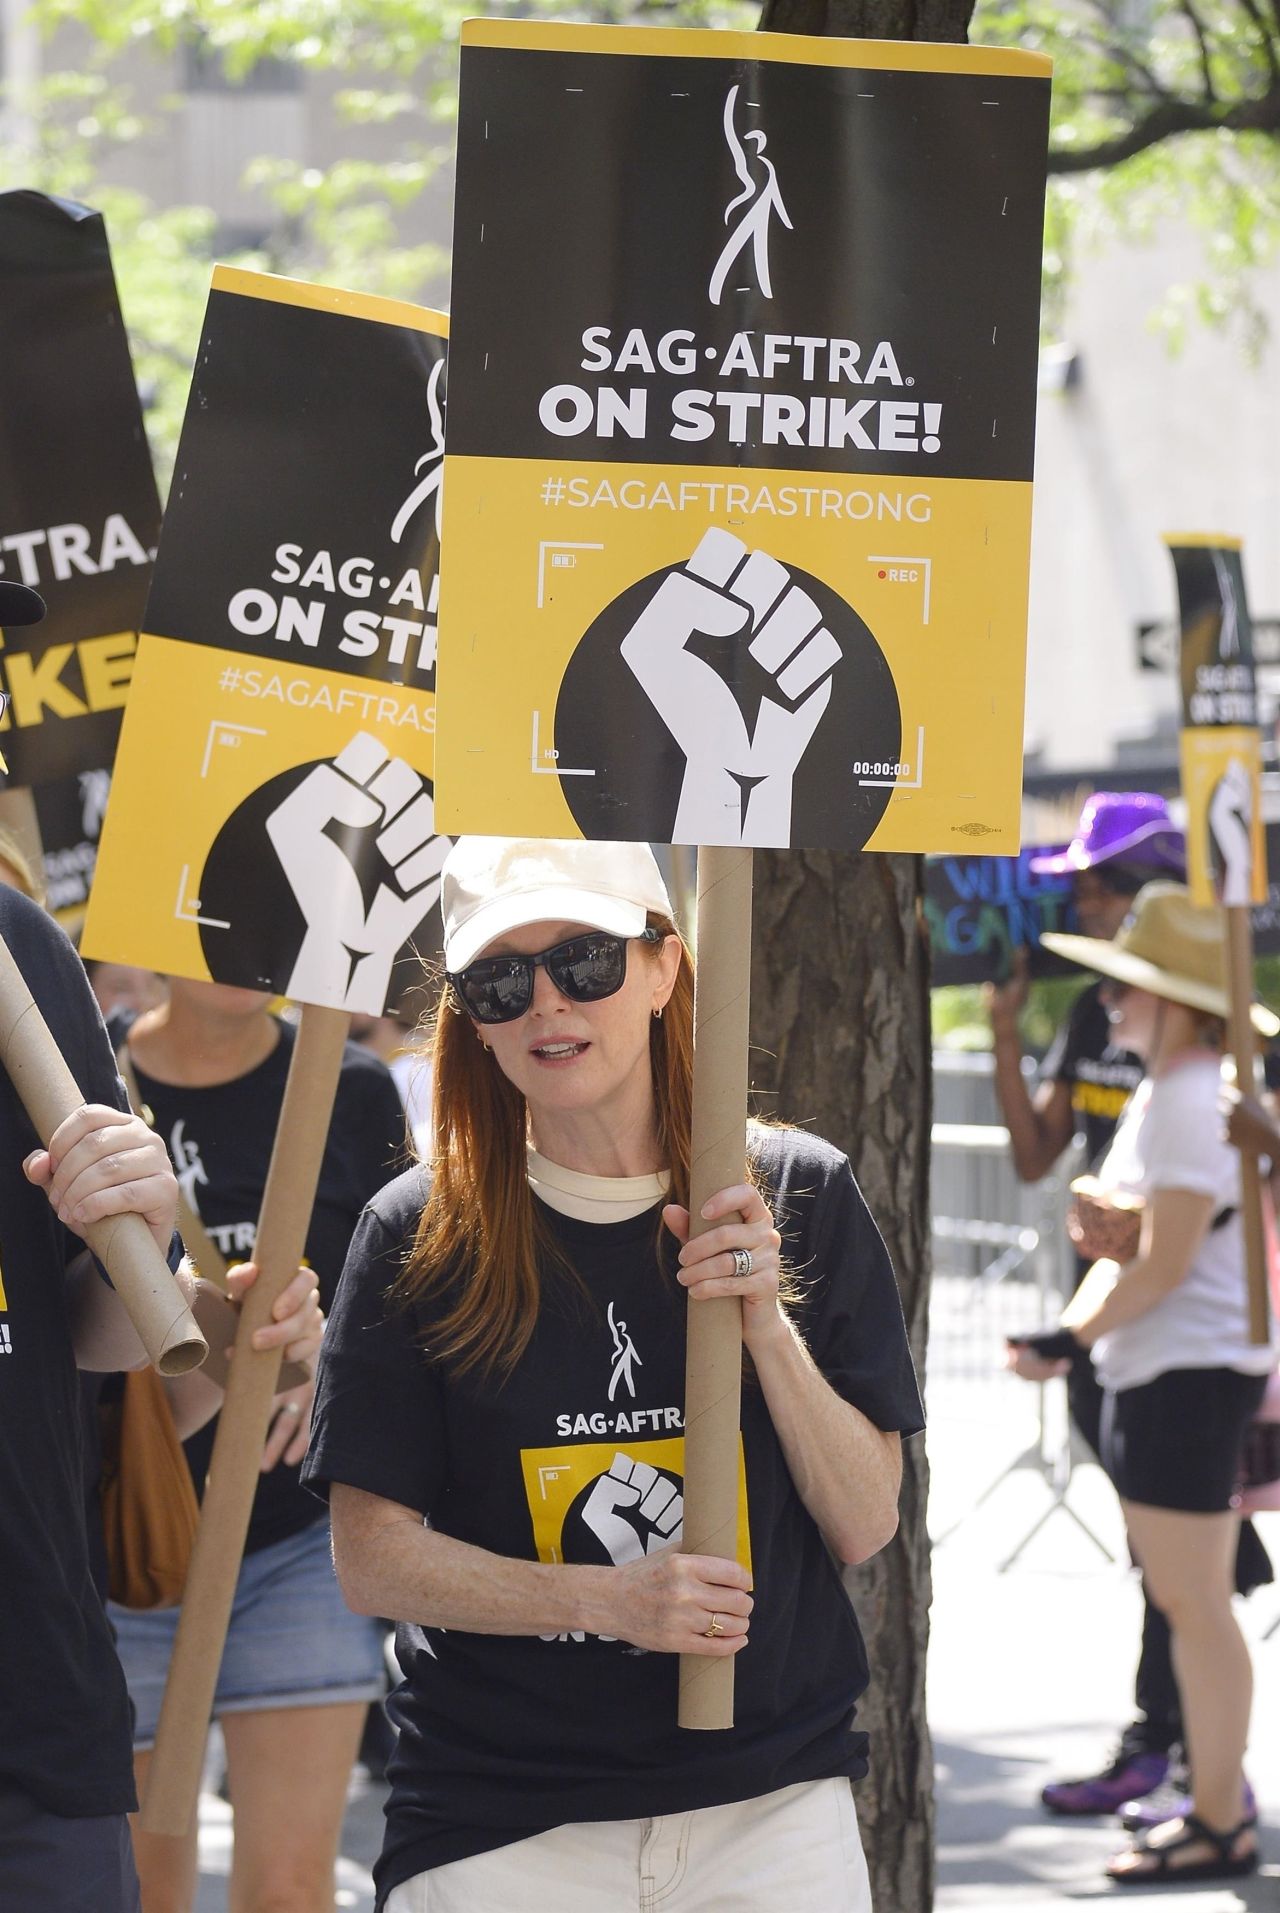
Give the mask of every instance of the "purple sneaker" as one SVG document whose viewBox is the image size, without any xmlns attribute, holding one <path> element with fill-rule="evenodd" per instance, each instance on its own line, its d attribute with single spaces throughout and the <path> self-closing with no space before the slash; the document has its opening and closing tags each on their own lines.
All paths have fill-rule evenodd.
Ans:
<svg viewBox="0 0 1280 1913">
<path fill-rule="evenodd" d="M 1125 1830 L 1136 1833 L 1145 1832 L 1169 1819 L 1184 1818 L 1192 1813 L 1194 1805 L 1191 1795 L 1179 1787 L 1161 1787 L 1142 1798 L 1135 1798 L 1125 1802 L 1118 1813 Z M 1242 1826 L 1257 1825 L 1257 1805 L 1254 1790 L 1245 1781 Z"/>
<path fill-rule="evenodd" d="M 1161 1752 L 1134 1752 L 1122 1748 L 1107 1768 L 1097 1774 L 1078 1779 L 1050 1783 L 1043 1788 L 1040 1798 L 1047 1809 L 1058 1815 L 1102 1815 L 1116 1813 L 1129 1802 L 1136 1801 L 1158 1788 L 1169 1773 L 1169 1756 Z"/>
</svg>

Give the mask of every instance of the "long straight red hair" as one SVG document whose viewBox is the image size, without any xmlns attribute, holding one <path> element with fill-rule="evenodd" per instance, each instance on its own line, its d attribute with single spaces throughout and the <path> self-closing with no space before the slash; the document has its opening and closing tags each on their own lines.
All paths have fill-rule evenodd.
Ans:
<svg viewBox="0 0 1280 1913">
<path fill-rule="evenodd" d="M 526 1156 L 527 1102 L 477 1040 L 473 1024 L 447 985 L 435 1012 L 433 1044 L 433 1150 L 430 1189 L 405 1267 L 392 1292 L 404 1306 L 445 1297 L 445 1311 L 431 1322 L 431 1354 L 456 1372 L 509 1373 L 527 1346 L 539 1312 L 543 1268 L 558 1264 L 573 1278 L 529 1188 Z M 683 939 L 675 986 L 661 1018 L 651 1019 L 649 1041 L 660 1159 L 670 1172 L 670 1201 L 688 1207 L 693 1061 L 693 965 Z M 648 924 L 668 936 L 679 934 L 670 920 L 651 912 Z M 641 961 L 653 959 L 642 945 Z"/>
</svg>

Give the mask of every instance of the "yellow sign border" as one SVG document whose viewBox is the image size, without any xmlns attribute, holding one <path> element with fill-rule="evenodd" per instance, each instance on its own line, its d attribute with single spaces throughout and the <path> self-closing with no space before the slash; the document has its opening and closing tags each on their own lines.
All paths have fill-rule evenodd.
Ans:
<svg viewBox="0 0 1280 1913">
<path fill-rule="evenodd" d="M 1182 548 L 1214 548 L 1235 551 L 1243 551 L 1243 538 L 1225 534 L 1200 533 L 1166 533 L 1161 535 L 1163 543 L 1171 550 Z"/>
<path fill-rule="evenodd" d="M 210 292 L 225 292 L 266 301 L 405 327 L 447 339 L 449 332 L 449 317 L 435 309 L 385 297 L 321 285 L 219 264 L 214 267 Z"/>
<path fill-rule="evenodd" d="M 752 65 L 793 64 L 835 68 L 921 71 L 1049 79 L 1053 62 L 1047 55 L 995 47 L 836 38 L 781 33 L 733 32 L 711 29 L 603 27 L 567 23 L 503 22 L 480 18 L 462 22 L 461 45 L 550 51 L 746 61 Z"/>
</svg>

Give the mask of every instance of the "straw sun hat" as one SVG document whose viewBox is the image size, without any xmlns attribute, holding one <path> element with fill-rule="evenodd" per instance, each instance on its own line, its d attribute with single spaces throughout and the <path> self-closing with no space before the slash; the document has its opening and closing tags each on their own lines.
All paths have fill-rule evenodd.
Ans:
<svg viewBox="0 0 1280 1913">
<path fill-rule="evenodd" d="M 1114 940 L 1045 932 L 1041 940 L 1046 948 L 1092 971 L 1180 1004 L 1226 1018 L 1229 1011 L 1225 925 L 1221 910 L 1193 905 L 1185 886 L 1157 880 L 1145 886 L 1135 899 L 1134 910 Z M 1280 1018 L 1258 1003 L 1251 1011 L 1254 1027 L 1268 1039 L 1280 1033 Z"/>
</svg>

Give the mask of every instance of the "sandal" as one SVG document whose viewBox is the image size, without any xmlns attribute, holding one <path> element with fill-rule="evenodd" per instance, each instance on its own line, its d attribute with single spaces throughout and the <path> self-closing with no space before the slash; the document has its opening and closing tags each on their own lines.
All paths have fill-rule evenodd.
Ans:
<svg viewBox="0 0 1280 1913">
<path fill-rule="evenodd" d="M 1256 1826 L 1256 1815 L 1248 1817 L 1227 1831 L 1214 1830 L 1193 1812 L 1182 1816 L 1182 1835 L 1168 1842 L 1153 1846 L 1149 1836 L 1140 1837 L 1117 1860 L 1137 1854 L 1153 1863 L 1146 1867 L 1117 1869 L 1114 1860 L 1106 1869 L 1107 1877 L 1118 1885 L 1170 1885 L 1238 1878 L 1253 1874 L 1260 1861 L 1256 1845 L 1247 1854 L 1235 1855 L 1232 1850 L 1241 1836 Z M 1212 1848 L 1212 1858 L 1175 1864 L 1174 1856 L 1200 1844 Z"/>
</svg>

